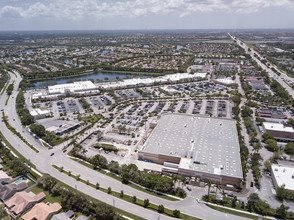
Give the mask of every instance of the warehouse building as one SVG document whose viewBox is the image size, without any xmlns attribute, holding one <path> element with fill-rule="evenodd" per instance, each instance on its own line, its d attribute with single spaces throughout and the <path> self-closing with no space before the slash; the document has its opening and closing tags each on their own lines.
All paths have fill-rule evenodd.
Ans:
<svg viewBox="0 0 294 220">
<path fill-rule="evenodd" d="M 283 187 L 286 189 L 294 191 L 294 166 L 278 164 L 272 164 L 271 169 L 272 177 L 275 188 L 284 186 Z"/>
<path fill-rule="evenodd" d="M 271 135 L 278 141 L 282 141 L 286 142 L 290 141 L 294 141 L 294 130 L 292 126 L 288 124 L 277 123 L 271 122 L 263 122 L 262 126 L 264 131 L 265 132 Z"/>
<path fill-rule="evenodd" d="M 76 82 L 64 84 L 60 84 L 48 87 L 48 91 L 49 95 L 60 95 L 60 96 L 77 94 L 80 95 L 86 95 L 95 94 L 99 93 L 99 92 L 96 86 L 90 81 L 82 81 L 80 82 Z"/>
<path fill-rule="evenodd" d="M 162 172 L 177 174 L 189 177 L 194 177 L 201 180 L 210 179 L 214 182 L 220 183 L 223 186 L 232 187 L 240 187 L 243 176 L 240 155 L 240 150 L 235 120 L 214 118 L 179 114 L 167 114 L 162 116 L 141 149 L 138 153 L 140 160 L 162 164 Z"/>
</svg>

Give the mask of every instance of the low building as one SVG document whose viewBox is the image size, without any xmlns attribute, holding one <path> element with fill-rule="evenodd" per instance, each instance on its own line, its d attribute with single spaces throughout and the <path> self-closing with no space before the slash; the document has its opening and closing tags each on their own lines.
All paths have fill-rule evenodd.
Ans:
<svg viewBox="0 0 294 220">
<path fill-rule="evenodd" d="M 287 119 L 287 116 L 282 112 L 284 111 L 276 110 L 269 109 L 265 109 L 261 108 L 263 109 L 259 109 L 256 111 L 259 117 L 277 118 L 278 119 Z"/>
<path fill-rule="evenodd" d="M 64 84 L 60 84 L 48 87 L 48 92 L 50 96 L 55 95 L 62 96 L 78 94 L 79 95 L 83 95 L 98 94 L 99 92 L 99 91 L 95 85 L 90 81 L 82 81 L 80 82 L 76 82 Z"/>
<path fill-rule="evenodd" d="M 3 203 L 3 201 L 8 199 L 14 195 L 14 194 L 27 188 L 29 186 L 24 182 L 22 182 L 18 184 L 13 183 L 11 184 L 2 184 L 0 181 L 0 199 Z"/>
<path fill-rule="evenodd" d="M 275 188 L 284 186 L 285 189 L 294 191 L 294 166 L 281 165 L 277 164 L 272 164 L 271 169 L 272 177 Z"/>
<path fill-rule="evenodd" d="M 35 204 L 41 201 L 46 197 L 45 193 L 41 192 L 36 195 L 32 193 L 22 192 L 17 192 L 16 194 L 7 201 L 6 200 L 5 204 L 7 208 L 10 212 L 11 216 L 14 218 L 25 211 L 32 207 Z"/>
<path fill-rule="evenodd" d="M 38 123 L 44 126 L 46 130 L 50 132 L 54 132 L 56 135 L 60 135 L 60 136 L 72 131 L 78 128 L 82 122 L 81 122 L 77 120 L 65 121 L 67 120 L 51 120 L 43 121 L 45 120 L 42 120 L 38 121 Z"/>
<path fill-rule="evenodd" d="M 214 82 L 217 83 L 228 86 L 236 85 L 237 84 L 235 80 L 233 80 L 230 78 L 216 78 L 218 79 L 213 79 Z"/>
<path fill-rule="evenodd" d="M 99 84 L 99 87 L 103 89 L 113 89 L 128 88 L 132 88 L 138 86 L 139 86 L 162 85 L 180 82 L 190 82 L 206 78 L 207 74 L 208 73 L 196 73 L 192 74 L 186 73 L 178 73 L 174 74 L 170 74 L 162 76 L 151 78 L 140 78 L 126 79 L 121 81 L 115 82 L 111 82 L 107 83 Z"/>
<path fill-rule="evenodd" d="M 164 86 L 159 89 L 161 89 L 169 94 L 174 94 L 180 92 L 170 86 Z"/>
<path fill-rule="evenodd" d="M 236 125 L 236 121 L 229 119 L 224 119 L 178 114 L 166 114 L 161 117 L 158 123 L 149 136 L 140 151 L 138 152 L 139 160 L 161 164 L 163 173 L 176 174 L 185 176 L 198 178 L 202 180 L 210 179 L 214 182 L 219 183 L 224 187 L 239 188 L 243 177 L 240 154 L 240 150 Z"/>
<path fill-rule="evenodd" d="M 70 210 L 66 212 L 63 212 L 56 214 L 52 216 L 51 220 L 71 220 L 74 215 L 74 212 L 71 210 Z"/>
<path fill-rule="evenodd" d="M 263 80 L 259 80 L 255 77 L 246 77 L 246 79 L 245 79 L 251 87 L 255 90 L 264 90 L 266 88 L 263 82 Z"/>
<path fill-rule="evenodd" d="M 24 215 L 22 217 L 23 220 L 29 220 L 33 219 L 42 220 L 46 220 L 51 219 L 52 215 L 53 215 L 61 210 L 62 208 L 60 204 L 56 202 L 52 204 L 51 203 L 45 204 L 44 202 L 36 204 L 29 212 L 28 212 Z"/>
<path fill-rule="evenodd" d="M 292 126 L 288 124 L 277 123 L 271 122 L 263 122 L 262 125 L 264 132 L 265 132 L 271 135 L 278 141 L 294 141 L 294 130 Z"/>
<path fill-rule="evenodd" d="M 30 113 L 34 118 L 34 119 L 38 120 L 37 119 L 47 118 L 45 117 L 50 117 L 50 112 L 47 110 L 37 109 L 33 109 L 35 110 L 31 110 Z"/>
</svg>

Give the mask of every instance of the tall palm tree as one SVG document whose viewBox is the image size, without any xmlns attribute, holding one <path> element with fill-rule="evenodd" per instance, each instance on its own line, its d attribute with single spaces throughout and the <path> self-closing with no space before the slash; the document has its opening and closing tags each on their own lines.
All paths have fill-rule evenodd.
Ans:
<svg viewBox="0 0 294 220">
<path fill-rule="evenodd" d="M 212 185 L 212 183 L 211 179 L 207 179 L 205 185 L 206 186 L 208 186 L 208 202 L 210 198 L 209 197 L 210 193 L 210 189 Z"/>
<path fill-rule="evenodd" d="M 176 184 L 178 180 L 179 177 L 176 175 L 174 175 L 172 179 L 173 179 L 174 187 L 175 188 L 176 188 Z"/>
<path fill-rule="evenodd" d="M 220 185 L 221 184 L 217 183 L 215 185 L 216 190 L 216 194 L 215 199 L 217 199 L 217 190 L 219 189 L 220 191 Z"/>
<path fill-rule="evenodd" d="M 223 197 L 222 201 L 222 205 L 224 205 L 224 198 L 226 194 L 224 190 L 223 191 L 222 189 L 221 194 Z"/>
</svg>

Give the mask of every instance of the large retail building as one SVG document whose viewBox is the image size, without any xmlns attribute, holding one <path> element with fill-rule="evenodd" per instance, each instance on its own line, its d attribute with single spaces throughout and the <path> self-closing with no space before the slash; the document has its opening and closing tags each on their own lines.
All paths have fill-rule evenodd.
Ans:
<svg viewBox="0 0 294 220">
<path fill-rule="evenodd" d="M 213 182 L 217 182 L 224 186 L 236 187 L 240 187 L 243 176 L 240 155 L 240 150 L 235 120 L 220 118 L 203 117 L 190 115 L 176 114 L 167 114 L 162 116 L 156 124 L 153 124 L 154 128 L 141 149 L 138 153 L 140 160 L 162 164 L 162 172 L 172 173 L 185 176 L 197 178 L 201 180 L 211 179 Z"/>
</svg>

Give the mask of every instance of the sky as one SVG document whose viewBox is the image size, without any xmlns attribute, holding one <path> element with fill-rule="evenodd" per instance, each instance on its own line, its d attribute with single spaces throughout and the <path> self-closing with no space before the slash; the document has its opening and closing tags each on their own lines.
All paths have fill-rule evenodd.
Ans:
<svg viewBox="0 0 294 220">
<path fill-rule="evenodd" d="M 116 30 L 124 29 L 126 30 L 178 29 L 277 29 L 294 28 L 294 0 L 0 0 L 0 30 L 4 31 L 9 30 Z"/>
</svg>

